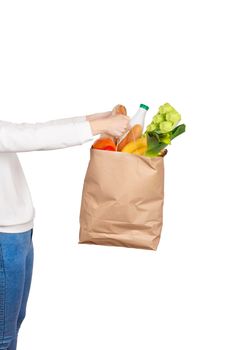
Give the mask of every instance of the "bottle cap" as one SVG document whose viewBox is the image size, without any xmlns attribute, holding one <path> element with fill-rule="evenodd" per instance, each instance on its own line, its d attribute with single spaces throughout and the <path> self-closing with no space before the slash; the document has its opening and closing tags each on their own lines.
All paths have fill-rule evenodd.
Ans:
<svg viewBox="0 0 233 350">
<path fill-rule="evenodd" d="M 140 108 L 142 108 L 146 110 L 150 109 L 149 108 L 148 106 L 144 104 L 140 104 Z"/>
</svg>

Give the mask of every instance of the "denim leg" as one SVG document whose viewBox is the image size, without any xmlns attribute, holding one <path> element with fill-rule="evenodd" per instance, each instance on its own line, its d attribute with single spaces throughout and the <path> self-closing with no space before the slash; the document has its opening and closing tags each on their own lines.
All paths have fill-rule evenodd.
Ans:
<svg viewBox="0 0 233 350">
<path fill-rule="evenodd" d="M 27 275 L 30 278 L 31 273 L 26 272 L 27 261 L 31 263 L 31 258 L 27 259 L 33 249 L 31 242 L 31 230 L 23 233 L 12 234 L 0 233 L 0 350 L 16 350 L 18 319 L 21 309 L 22 303 L 24 300 L 24 308 L 25 310 L 27 297 L 24 297 L 24 288 L 25 290 L 25 294 L 29 294 L 28 285 L 25 280 Z"/>
<path fill-rule="evenodd" d="M 17 324 L 17 333 L 26 315 L 26 311 L 27 303 L 29 295 L 31 284 L 33 270 L 33 266 L 34 254 L 33 243 L 31 239 L 31 243 L 29 249 L 28 254 L 26 258 L 25 275 L 25 280 L 23 294 L 22 301 L 18 317 Z"/>
<path fill-rule="evenodd" d="M 16 350 L 17 346 L 17 342 L 18 332 L 21 325 L 26 315 L 27 302 L 28 300 L 30 289 L 32 277 L 33 267 L 34 254 L 33 243 L 31 239 L 31 242 L 26 260 L 25 273 L 25 279 L 24 288 L 21 306 L 18 317 L 17 324 L 17 333 L 14 340 L 11 342 L 10 347 L 6 350 Z"/>
<path fill-rule="evenodd" d="M 14 341 L 11 341 L 10 346 L 6 349 L 9 350 L 16 350 L 17 348 L 17 336 L 12 340 Z"/>
</svg>

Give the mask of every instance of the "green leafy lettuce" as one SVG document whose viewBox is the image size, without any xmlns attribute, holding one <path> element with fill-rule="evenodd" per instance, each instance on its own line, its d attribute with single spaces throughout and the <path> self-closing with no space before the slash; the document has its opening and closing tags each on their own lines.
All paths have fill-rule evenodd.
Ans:
<svg viewBox="0 0 233 350">
<path fill-rule="evenodd" d="M 167 147 L 168 144 L 171 144 L 171 141 L 176 137 L 180 135 L 185 132 L 186 127 L 185 124 L 181 124 L 176 127 L 171 131 L 165 134 L 159 134 L 155 131 L 151 131 L 151 132 L 146 131 L 147 139 L 147 149 L 145 153 L 145 156 L 150 157 L 154 157 L 158 156 L 160 151 Z"/>
<path fill-rule="evenodd" d="M 153 117 L 152 121 L 147 127 L 146 132 L 156 132 L 159 134 L 163 134 L 167 133 L 171 131 L 177 126 L 181 119 L 180 115 L 169 103 L 165 103 L 165 104 L 159 107 L 159 110 L 157 114 Z"/>
</svg>

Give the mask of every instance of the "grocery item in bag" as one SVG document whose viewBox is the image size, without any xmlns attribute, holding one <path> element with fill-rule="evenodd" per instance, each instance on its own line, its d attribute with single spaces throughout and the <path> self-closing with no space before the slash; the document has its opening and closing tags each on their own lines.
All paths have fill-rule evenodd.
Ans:
<svg viewBox="0 0 233 350">
<path fill-rule="evenodd" d="M 111 138 L 107 137 L 109 138 L 105 137 L 107 138 L 100 138 L 96 140 L 92 146 L 94 149 L 107 150 L 112 151 L 116 151 L 116 146 L 114 142 Z"/>
<path fill-rule="evenodd" d="M 141 125 L 140 124 L 136 124 L 136 125 L 132 127 L 125 137 L 123 139 L 117 146 L 117 151 L 122 151 L 128 144 L 132 142 L 136 142 L 138 138 L 140 138 L 143 130 Z"/>
<path fill-rule="evenodd" d="M 149 108 L 148 106 L 144 104 L 140 104 L 139 108 L 135 115 L 131 118 L 129 123 L 131 127 L 131 128 L 128 132 L 118 139 L 117 146 L 117 151 L 122 151 L 122 150 L 128 143 L 132 141 L 136 141 L 142 135 L 144 127 L 146 112 L 147 112 Z"/>
</svg>

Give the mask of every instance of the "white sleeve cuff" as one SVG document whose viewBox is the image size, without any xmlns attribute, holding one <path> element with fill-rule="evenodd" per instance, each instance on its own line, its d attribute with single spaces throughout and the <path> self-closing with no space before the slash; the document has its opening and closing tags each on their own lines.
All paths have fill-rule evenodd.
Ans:
<svg viewBox="0 0 233 350">
<path fill-rule="evenodd" d="M 78 133 L 80 136 L 79 135 L 80 140 L 79 140 L 81 144 L 88 141 L 92 140 L 94 137 L 91 127 L 90 122 L 86 120 L 86 121 L 81 122 L 81 123 L 79 122 L 76 124 Z"/>
</svg>

